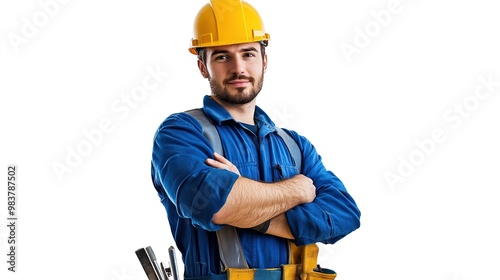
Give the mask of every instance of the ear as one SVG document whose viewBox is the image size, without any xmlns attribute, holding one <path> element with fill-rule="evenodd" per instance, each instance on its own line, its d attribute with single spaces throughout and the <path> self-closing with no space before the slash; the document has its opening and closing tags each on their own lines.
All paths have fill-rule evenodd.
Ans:
<svg viewBox="0 0 500 280">
<path fill-rule="evenodd" d="M 198 67 L 200 71 L 200 72 L 204 78 L 208 78 L 209 76 L 208 71 L 205 64 L 200 60 L 198 58 L 197 64 L 198 62 Z"/>
<path fill-rule="evenodd" d="M 263 61 L 263 70 L 265 74 L 267 67 L 267 54 L 268 53 L 264 54 Z"/>
</svg>

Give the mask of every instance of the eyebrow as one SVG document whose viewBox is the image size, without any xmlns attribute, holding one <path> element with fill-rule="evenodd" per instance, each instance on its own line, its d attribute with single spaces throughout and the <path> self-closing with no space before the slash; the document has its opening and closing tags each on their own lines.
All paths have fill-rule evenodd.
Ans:
<svg viewBox="0 0 500 280">
<path fill-rule="evenodd" d="M 212 56 L 219 54 L 226 54 L 230 52 L 226 50 L 217 49 L 213 51 L 211 55 Z M 246 52 L 251 51 L 258 52 L 256 48 L 254 47 L 247 47 L 249 48 L 244 48 L 238 51 L 241 53 L 242 52 Z"/>
</svg>

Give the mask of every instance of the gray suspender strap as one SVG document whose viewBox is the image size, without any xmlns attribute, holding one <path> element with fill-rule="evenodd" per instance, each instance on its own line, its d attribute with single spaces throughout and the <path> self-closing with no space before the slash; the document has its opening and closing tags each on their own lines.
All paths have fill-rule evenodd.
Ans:
<svg viewBox="0 0 500 280">
<path fill-rule="evenodd" d="M 216 232 L 222 268 L 224 272 L 228 268 L 247 268 L 249 267 L 246 261 L 236 229 L 232 226 L 225 226 Z M 198 120 L 202 127 L 204 136 L 209 140 L 215 152 L 221 155 L 224 155 L 220 138 L 220 137 L 216 128 L 208 117 L 204 113 L 201 109 L 193 109 L 186 112 Z"/>
<path fill-rule="evenodd" d="M 228 268 L 249 268 L 239 238 L 236 228 L 232 226 L 226 225 L 221 229 L 216 232 L 218 243 L 220 259 L 221 259 L 222 271 L 224 271 Z"/>
<path fill-rule="evenodd" d="M 220 137 L 216 128 L 213 124 L 211 120 L 206 116 L 202 109 L 193 109 L 191 110 L 185 111 L 199 121 L 198 122 L 202 125 L 204 137 L 205 136 L 211 144 L 215 152 L 223 156 L 223 150 L 221 142 Z"/>
<path fill-rule="evenodd" d="M 228 268 L 249 268 L 235 227 L 231 226 L 224 226 L 221 230 L 216 231 L 222 265 L 224 271 Z M 210 142 L 215 152 L 221 155 L 224 155 L 219 133 L 212 122 L 205 114 L 201 108 L 184 111 L 196 119 L 197 119 L 203 129 L 203 134 Z M 278 135 L 283 139 L 291 155 L 297 169 L 297 173 L 301 173 L 302 154 L 300 149 L 295 140 L 287 133 L 283 129 L 276 127 Z"/>
</svg>

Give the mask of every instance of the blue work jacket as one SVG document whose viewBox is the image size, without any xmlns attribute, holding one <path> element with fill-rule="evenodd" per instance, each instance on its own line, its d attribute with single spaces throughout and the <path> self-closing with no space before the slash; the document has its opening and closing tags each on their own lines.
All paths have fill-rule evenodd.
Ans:
<svg viewBox="0 0 500 280">
<path fill-rule="evenodd" d="M 166 210 L 171 230 L 177 247 L 182 254 L 186 278 L 212 275 L 221 273 L 218 245 L 215 232 L 223 226 L 212 223 L 213 215 L 218 212 L 224 204 L 238 175 L 230 171 L 210 167 L 204 162 L 208 158 L 213 158 L 213 149 L 203 134 L 201 125 L 191 116 L 185 113 L 176 113 L 169 116 L 159 127 L 154 138 L 151 172 L 153 183 Z M 319 242 L 333 244 L 360 226 L 360 212 L 354 200 L 348 193 L 342 182 L 330 171 L 325 168 L 320 157 L 311 143 L 304 137 L 291 130 L 286 130 L 296 141 L 302 152 L 302 170 L 297 172 L 293 159 L 281 137 L 277 133 L 274 124 L 261 108 L 256 107 L 254 119 L 259 129 L 257 135 L 240 123 L 234 120 L 229 113 L 209 96 L 205 96 L 203 110 L 215 125 L 220 135 L 225 157 L 235 165 L 243 177 L 264 182 L 274 182 L 293 177 L 299 172 L 312 179 L 317 189 L 315 200 L 310 203 L 299 205 L 286 212 L 286 216 L 297 246 Z M 262 268 L 277 267 L 288 262 L 288 244 L 286 239 L 260 233 L 251 229 L 238 229 L 240 240 L 250 268 Z"/>
</svg>

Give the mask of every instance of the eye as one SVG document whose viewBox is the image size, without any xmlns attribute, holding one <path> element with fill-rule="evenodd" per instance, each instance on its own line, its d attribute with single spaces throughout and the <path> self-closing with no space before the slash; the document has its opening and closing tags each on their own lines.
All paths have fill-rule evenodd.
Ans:
<svg viewBox="0 0 500 280">
<path fill-rule="evenodd" d="M 220 56 L 216 56 L 215 59 L 217 61 L 221 61 L 228 60 L 229 58 L 229 56 L 225 55 L 218 55 Z"/>
<path fill-rule="evenodd" d="M 244 56 L 245 57 L 255 57 L 256 56 L 255 53 L 251 52 L 247 52 L 249 53 L 245 53 Z"/>
</svg>

